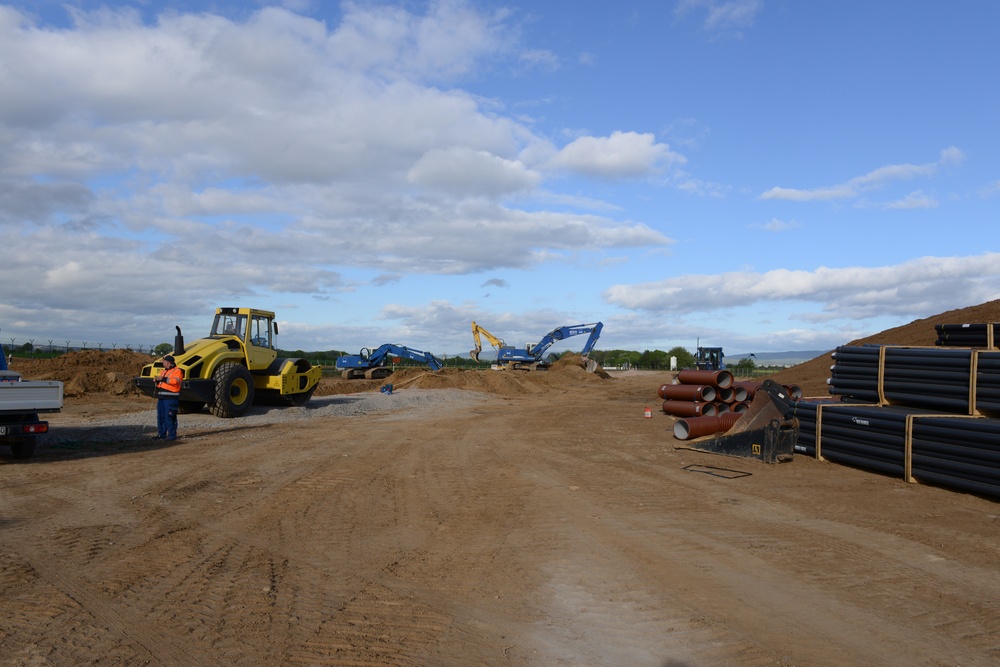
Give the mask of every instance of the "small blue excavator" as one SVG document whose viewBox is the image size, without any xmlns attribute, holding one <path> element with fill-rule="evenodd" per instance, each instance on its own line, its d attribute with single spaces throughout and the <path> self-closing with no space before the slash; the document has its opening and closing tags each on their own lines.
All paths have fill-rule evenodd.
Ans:
<svg viewBox="0 0 1000 667">
<path fill-rule="evenodd" d="M 443 362 L 429 352 L 420 351 L 404 346 L 396 344 L 384 344 L 372 351 L 368 348 L 363 348 L 358 355 L 343 355 L 337 358 L 335 364 L 343 379 L 382 379 L 394 373 L 393 360 L 405 358 L 424 363 L 435 371 L 443 367 Z"/>
</svg>

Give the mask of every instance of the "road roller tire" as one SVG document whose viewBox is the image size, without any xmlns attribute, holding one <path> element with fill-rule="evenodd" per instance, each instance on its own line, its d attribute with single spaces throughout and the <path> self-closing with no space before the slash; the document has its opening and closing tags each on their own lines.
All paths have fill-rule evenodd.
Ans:
<svg viewBox="0 0 1000 667">
<path fill-rule="evenodd" d="M 254 388 L 253 379 L 246 367 L 234 362 L 227 362 L 219 365 L 212 376 L 215 381 L 215 399 L 210 408 L 211 413 L 216 416 L 224 418 L 233 418 L 243 416 L 253 403 L 254 395 Z"/>
</svg>

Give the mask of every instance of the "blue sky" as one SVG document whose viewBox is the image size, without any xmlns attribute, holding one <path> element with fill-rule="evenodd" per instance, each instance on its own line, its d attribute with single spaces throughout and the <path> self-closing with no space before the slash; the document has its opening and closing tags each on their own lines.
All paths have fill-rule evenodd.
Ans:
<svg viewBox="0 0 1000 667">
<path fill-rule="evenodd" d="M 1000 2 L 681 0 L 677 2 L 516 1 L 366 2 L 70 2 L 0 3 L 0 225 L 4 246 L 0 340 L 140 346 L 170 341 L 177 324 L 189 338 L 205 334 L 216 306 L 252 306 L 277 311 L 283 348 L 353 350 L 392 342 L 447 355 L 471 348 L 471 320 L 514 345 L 534 341 L 557 326 L 603 321 L 599 348 L 650 349 L 717 344 L 731 353 L 823 349 L 936 313 L 1000 298 L 1000 130 L 1000 50 L 995 41 Z"/>
</svg>

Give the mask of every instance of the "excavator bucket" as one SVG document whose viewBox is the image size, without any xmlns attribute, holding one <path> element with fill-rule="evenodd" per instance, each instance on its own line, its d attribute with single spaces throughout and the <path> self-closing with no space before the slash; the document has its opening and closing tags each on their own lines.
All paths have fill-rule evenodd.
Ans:
<svg viewBox="0 0 1000 667">
<path fill-rule="evenodd" d="M 782 386 L 772 380 L 766 380 L 755 394 L 748 410 L 742 414 L 728 431 L 711 439 L 690 443 L 691 448 L 707 452 L 760 460 L 766 463 L 778 463 L 792 460 L 799 429 L 798 421 L 793 415 L 792 398 Z"/>
<path fill-rule="evenodd" d="M 479 360 L 479 354 L 481 350 L 479 349 L 474 349 L 470 351 L 470 357 L 474 360 L 478 362 Z"/>
</svg>

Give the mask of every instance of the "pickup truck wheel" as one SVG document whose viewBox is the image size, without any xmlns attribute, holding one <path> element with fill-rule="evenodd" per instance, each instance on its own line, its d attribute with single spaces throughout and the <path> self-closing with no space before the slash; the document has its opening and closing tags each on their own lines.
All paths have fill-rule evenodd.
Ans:
<svg viewBox="0 0 1000 667">
<path fill-rule="evenodd" d="M 234 362 L 221 363 L 212 376 L 215 381 L 215 399 L 210 408 L 212 414 L 224 418 L 233 418 L 243 416 L 253 403 L 254 395 L 254 388 L 253 379 L 246 367 Z"/>
<path fill-rule="evenodd" d="M 33 456 L 35 449 L 35 443 L 33 438 L 12 438 L 10 443 L 13 459 L 27 459 Z"/>
</svg>

